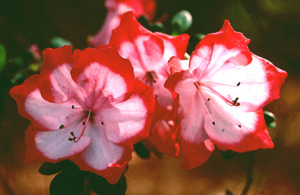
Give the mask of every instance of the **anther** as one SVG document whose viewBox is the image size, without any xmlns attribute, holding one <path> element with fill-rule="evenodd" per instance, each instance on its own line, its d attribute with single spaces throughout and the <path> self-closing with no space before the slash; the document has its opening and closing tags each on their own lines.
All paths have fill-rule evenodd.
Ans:
<svg viewBox="0 0 300 195">
<path fill-rule="evenodd" d="M 237 85 L 238 87 L 240 84 L 240 82 L 238 82 Z"/>
<path fill-rule="evenodd" d="M 222 129 L 222 132 L 226 131 L 224 130 L 226 129 Z"/>
<path fill-rule="evenodd" d="M 104 125 L 104 123 L 105 122 L 101 121 L 101 125 Z"/>
<path fill-rule="evenodd" d="M 86 124 L 84 120 L 82 123 L 84 126 Z"/>
<path fill-rule="evenodd" d="M 235 106 L 240 106 L 240 104 L 241 103 L 237 102 L 239 98 L 237 97 L 236 99 L 232 101 Z"/>
<path fill-rule="evenodd" d="M 64 125 L 62 123 L 59 128 L 60 129 L 64 128 Z"/>
<path fill-rule="evenodd" d="M 210 98 L 208 98 L 207 101 L 210 101 Z"/>
<path fill-rule="evenodd" d="M 75 137 L 74 132 L 70 132 L 70 135 L 73 137 L 69 137 L 68 140 L 71 141 L 75 141 Z"/>
<path fill-rule="evenodd" d="M 238 125 L 239 128 L 241 128 L 241 125 Z"/>
<path fill-rule="evenodd" d="M 74 138 L 68 138 L 69 141 L 74 141 L 76 139 Z"/>
<path fill-rule="evenodd" d="M 213 121 L 212 124 L 215 125 L 215 121 Z"/>
<path fill-rule="evenodd" d="M 72 105 L 72 109 L 76 108 L 74 107 L 76 106 Z"/>
</svg>

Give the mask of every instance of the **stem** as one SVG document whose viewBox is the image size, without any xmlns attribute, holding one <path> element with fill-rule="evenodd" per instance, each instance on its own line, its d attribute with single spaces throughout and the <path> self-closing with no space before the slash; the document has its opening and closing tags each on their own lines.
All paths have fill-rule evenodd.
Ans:
<svg viewBox="0 0 300 195">
<path fill-rule="evenodd" d="M 249 152 L 249 162 L 247 171 L 247 175 L 246 184 L 241 194 L 242 195 L 246 195 L 250 188 L 253 182 L 253 176 L 252 172 L 254 164 L 255 159 L 254 156 L 254 152 Z"/>
</svg>

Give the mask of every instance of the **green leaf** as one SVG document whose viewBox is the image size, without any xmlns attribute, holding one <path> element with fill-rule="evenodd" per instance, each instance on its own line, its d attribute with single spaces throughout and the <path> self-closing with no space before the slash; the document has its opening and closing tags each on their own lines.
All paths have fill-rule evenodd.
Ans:
<svg viewBox="0 0 300 195">
<path fill-rule="evenodd" d="M 106 179 L 102 177 L 91 172 L 85 171 L 81 171 L 82 173 L 86 178 L 90 186 L 90 187 L 95 193 L 103 195 L 124 195 L 127 189 L 127 185 L 126 178 L 123 174 L 117 183 L 112 185 L 113 184 L 108 183 Z"/>
<path fill-rule="evenodd" d="M 4 46 L 0 44 L 0 72 L 5 68 L 6 64 L 6 52 Z"/>
<path fill-rule="evenodd" d="M 46 163 L 43 163 L 41 167 L 39 168 L 39 172 L 44 175 L 50 175 L 55 174 L 61 171 L 61 168 L 52 163 L 48 162 L 44 162 Z"/>
<path fill-rule="evenodd" d="M 164 25 L 162 23 L 158 22 L 151 24 L 149 22 L 147 18 L 148 17 L 142 16 L 138 18 L 138 22 L 147 29 L 153 32 L 164 32 Z"/>
<path fill-rule="evenodd" d="M 276 119 L 275 115 L 271 112 L 267 111 L 264 111 L 264 116 L 267 127 L 275 129 L 273 128 L 276 128 Z"/>
<path fill-rule="evenodd" d="M 150 156 L 150 151 L 144 146 L 142 142 L 137 142 L 137 143 L 132 146 L 134 146 L 134 150 L 137 154 L 138 156 L 144 159 L 148 159 Z"/>
<path fill-rule="evenodd" d="M 225 151 L 221 151 L 222 157 L 227 160 L 228 159 L 230 159 L 234 157 L 237 153 L 231 150 L 227 150 Z"/>
<path fill-rule="evenodd" d="M 203 38 L 205 37 L 205 34 L 199 33 L 195 34 L 194 36 L 198 41 L 198 42 Z"/>
<path fill-rule="evenodd" d="M 192 18 L 191 14 L 187 11 L 185 10 L 181 10 L 183 11 L 178 12 L 173 18 L 171 22 L 171 23 L 173 27 L 172 35 L 178 35 L 183 33 L 189 29 L 191 27 L 192 23 Z"/>
<path fill-rule="evenodd" d="M 84 178 L 80 171 L 63 171 L 55 176 L 50 185 L 50 194 L 53 195 L 79 195 L 82 193 L 84 186 Z"/>
<path fill-rule="evenodd" d="M 40 173 L 44 175 L 51 175 L 57 173 L 61 171 L 70 171 L 68 172 L 77 171 L 79 170 L 79 167 L 71 161 L 67 159 L 56 163 L 55 164 L 48 162 L 43 163 L 39 170 Z"/>
<path fill-rule="evenodd" d="M 65 45 L 73 46 L 73 45 L 70 41 L 60 37 L 56 37 L 52 38 L 50 42 L 51 42 L 52 46 L 55 48 L 59 48 Z"/>
</svg>

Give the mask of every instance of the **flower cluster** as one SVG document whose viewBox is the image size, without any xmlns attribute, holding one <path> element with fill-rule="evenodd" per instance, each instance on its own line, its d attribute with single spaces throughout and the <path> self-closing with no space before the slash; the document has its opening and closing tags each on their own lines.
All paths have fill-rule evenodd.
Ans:
<svg viewBox="0 0 300 195">
<path fill-rule="evenodd" d="M 264 122 L 263 107 L 272 101 L 279 98 L 280 89 L 287 75 L 285 71 L 281 70 L 268 61 L 250 52 L 248 45 L 250 41 L 239 32 L 235 32 L 227 19 L 219 32 L 206 35 L 199 43 L 191 55 L 190 60 L 184 59 L 189 40 L 189 35 L 172 36 L 162 33 L 152 32 L 143 27 L 135 18 L 144 15 L 153 18 L 156 4 L 153 0 L 106 0 L 105 4 L 108 10 L 108 15 L 100 32 L 89 41 L 95 48 L 72 51 L 72 47 L 66 46 L 56 49 L 47 49 L 43 51 L 43 64 L 39 74 L 31 76 L 21 85 L 11 89 L 10 94 L 17 102 L 20 115 L 32 121 L 26 132 L 27 151 L 26 156 L 27 161 L 39 159 L 51 162 L 57 162 L 69 158 L 82 169 L 96 173 L 104 177 L 111 183 L 116 183 L 122 175 L 132 157 L 133 144 L 141 141 L 146 145 L 151 145 L 157 151 L 177 158 L 182 153 L 181 168 L 192 169 L 207 161 L 216 145 L 220 150 L 232 150 L 238 152 L 244 152 L 264 148 L 272 148 L 273 144 Z"/>
</svg>

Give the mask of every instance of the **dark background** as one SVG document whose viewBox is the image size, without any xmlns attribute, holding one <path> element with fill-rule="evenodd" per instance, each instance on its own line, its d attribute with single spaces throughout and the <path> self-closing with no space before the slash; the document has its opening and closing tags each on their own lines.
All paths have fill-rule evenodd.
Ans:
<svg viewBox="0 0 300 195">
<path fill-rule="evenodd" d="M 281 99 L 270 104 L 266 109 L 272 111 L 277 117 L 277 129 L 270 129 L 270 134 L 274 141 L 276 147 L 271 150 L 259 150 L 254 152 L 239 154 L 228 160 L 223 159 L 220 152 L 216 150 L 208 161 L 200 167 L 191 171 L 179 169 L 179 159 L 173 159 L 167 156 L 160 159 L 153 155 L 149 160 L 143 160 L 135 156 L 126 175 L 128 183 L 128 194 L 227 194 L 231 194 L 241 194 L 246 185 L 247 177 L 252 176 L 253 181 L 249 188 L 248 194 L 297 194 L 300 190 L 300 115 L 299 111 L 300 103 L 300 37 L 300 0 L 243 0 L 157 0 L 157 12 L 154 20 L 160 18 L 164 13 L 168 13 L 170 17 L 164 22 L 168 24 L 175 13 L 183 9 L 190 11 L 193 17 L 193 24 L 188 34 L 201 33 L 205 34 L 219 31 L 225 19 L 229 20 L 236 31 L 243 32 L 245 36 L 251 40 L 249 47 L 252 52 L 271 61 L 278 67 L 287 71 L 289 75 L 281 91 Z M 69 40 L 73 43 L 75 48 L 83 49 L 88 46 L 86 40 L 88 35 L 93 35 L 98 31 L 106 15 L 104 1 L 98 0 L 49 0 L 45 1 L 27 0 L 0 0 L 0 44 L 5 46 L 9 58 L 18 57 L 33 43 L 37 43 L 41 50 L 50 46 L 51 37 L 59 36 Z M 8 95 L 6 90 L 2 98 L 5 102 L 4 113 L 1 117 L 0 142 L 0 194 L 47 194 L 52 176 L 43 176 L 38 173 L 38 169 L 42 162 L 24 163 L 24 153 L 25 149 L 24 132 L 29 122 L 18 115 L 16 104 Z"/>
</svg>

